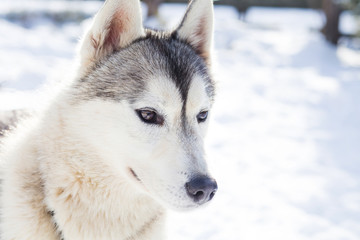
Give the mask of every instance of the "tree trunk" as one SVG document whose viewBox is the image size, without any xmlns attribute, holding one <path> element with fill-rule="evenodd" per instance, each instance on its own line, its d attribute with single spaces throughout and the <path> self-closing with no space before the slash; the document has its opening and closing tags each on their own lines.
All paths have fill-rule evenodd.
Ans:
<svg viewBox="0 0 360 240">
<path fill-rule="evenodd" d="M 339 23 L 340 15 L 342 10 L 340 6 L 340 5 L 335 3 L 334 0 L 323 0 L 323 4 L 322 5 L 326 18 L 326 23 L 322 31 L 326 38 L 329 42 L 335 45 L 337 44 L 340 37 L 341 36 L 339 30 Z"/>
<path fill-rule="evenodd" d="M 147 4 L 148 8 L 147 17 L 149 17 L 156 16 L 158 13 L 158 8 L 160 4 L 163 0 L 145 0 L 143 1 Z"/>
</svg>

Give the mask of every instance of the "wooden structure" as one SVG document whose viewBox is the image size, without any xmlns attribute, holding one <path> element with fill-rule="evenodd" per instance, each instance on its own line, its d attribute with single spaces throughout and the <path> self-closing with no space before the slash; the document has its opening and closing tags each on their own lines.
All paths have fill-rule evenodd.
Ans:
<svg viewBox="0 0 360 240">
<path fill-rule="evenodd" d="M 230 5 L 235 7 L 241 12 L 245 12 L 248 8 L 252 6 L 277 7 L 283 7 L 306 8 L 311 8 L 320 9 L 322 6 L 322 0 L 215 0 L 214 3 L 215 5 L 219 4 L 220 5 Z M 165 0 L 163 2 L 182 3 L 186 3 L 189 1 L 187 0 Z M 154 1 L 152 0 L 147 0 L 150 1 Z"/>
</svg>

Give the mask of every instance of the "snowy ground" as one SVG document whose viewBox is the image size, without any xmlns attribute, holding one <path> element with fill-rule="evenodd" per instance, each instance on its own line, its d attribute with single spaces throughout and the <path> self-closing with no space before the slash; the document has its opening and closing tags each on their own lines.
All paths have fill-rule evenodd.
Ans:
<svg viewBox="0 0 360 240">
<path fill-rule="evenodd" d="M 169 217 L 169 240 L 251 240 L 269 239 L 306 240 L 360 240 L 360 54 L 344 43 L 338 49 L 326 43 L 318 30 L 323 25 L 323 16 L 317 11 L 307 10 L 252 8 L 241 21 L 236 11 L 228 7 L 215 7 L 216 18 L 215 45 L 218 64 L 216 74 L 219 90 L 207 143 L 210 165 L 219 184 L 219 190 L 213 202 L 205 208 L 189 213 L 171 213 Z M 67 74 L 66 66 L 71 66 L 77 39 L 85 24 L 73 22 L 57 25 L 45 20 L 36 21 L 29 26 L 0 18 L 0 82 L 2 86 L 0 93 L 0 110 L 36 106 L 41 99 L 38 91 L 52 79 L 60 79 Z M 165 5 L 160 8 L 162 20 L 173 26 L 182 17 L 185 5 Z M 25 6 L 14 1 L 0 5 L 0 15 L 4 17 L 9 12 Z M 90 14 L 100 7 L 99 3 L 88 3 L 78 10 Z M 341 25 L 350 32 L 354 27 L 347 16 Z M 49 5 L 40 4 L 44 9 L 50 9 Z M 157 24 L 150 20 L 149 25 Z"/>
</svg>

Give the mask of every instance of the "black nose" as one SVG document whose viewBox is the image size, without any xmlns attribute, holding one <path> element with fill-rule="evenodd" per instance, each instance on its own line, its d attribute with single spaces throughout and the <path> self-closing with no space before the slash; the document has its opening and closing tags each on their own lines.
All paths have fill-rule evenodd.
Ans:
<svg viewBox="0 0 360 240">
<path fill-rule="evenodd" d="M 211 200 L 214 196 L 217 190 L 217 184 L 215 180 L 211 178 L 205 176 L 201 176 L 193 179 L 185 184 L 186 189 L 188 194 L 194 201 L 195 202 L 199 204 L 203 204 Z"/>
</svg>

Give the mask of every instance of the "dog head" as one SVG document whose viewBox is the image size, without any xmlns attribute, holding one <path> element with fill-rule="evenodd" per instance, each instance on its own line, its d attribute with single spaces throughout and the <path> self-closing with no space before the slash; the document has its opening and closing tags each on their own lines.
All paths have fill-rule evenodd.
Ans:
<svg viewBox="0 0 360 240">
<path fill-rule="evenodd" d="M 216 181 L 210 177 L 204 155 L 203 142 L 214 97 L 214 83 L 209 73 L 213 26 L 213 11 L 212 0 L 195 0 L 191 2 L 180 25 L 173 32 L 160 32 L 142 28 L 139 0 L 108 0 L 96 16 L 90 29 L 84 37 L 80 51 L 81 65 L 78 79 L 73 89 L 73 96 L 77 99 L 78 119 L 86 119 L 82 126 L 95 126 L 90 131 L 82 130 L 96 150 L 109 164 L 126 176 L 136 189 L 144 192 L 168 206 L 177 209 L 187 209 L 199 206 L 211 200 L 217 189 Z"/>
</svg>

